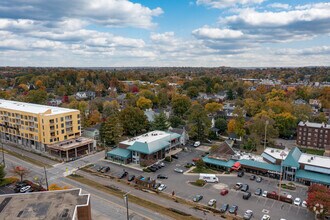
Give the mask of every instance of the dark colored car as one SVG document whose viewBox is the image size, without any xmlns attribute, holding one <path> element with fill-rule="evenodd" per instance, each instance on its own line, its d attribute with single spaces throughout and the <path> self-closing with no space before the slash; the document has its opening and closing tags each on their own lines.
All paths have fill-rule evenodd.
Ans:
<svg viewBox="0 0 330 220">
<path fill-rule="evenodd" d="M 262 177 L 257 177 L 256 180 L 256 182 L 260 183 L 261 181 L 262 183 Z"/>
<path fill-rule="evenodd" d="M 228 194 L 229 190 L 228 192 L 228 189 L 222 189 L 220 192 L 221 195 L 224 196 L 227 194 Z"/>
<path fill-rule="evenodd" d="M 247 184 L 243 184 L 241 190 L 242 191 L 247 192 L 249 189 L 249 185 Z"/>
<path fill-rule="evenodd" d="M 174 154 L 175 155 L 171 155 L 172 158 L 176 159 L 180 158 L 178 156 Z"/>
<path fill-rule="evenodd" d="M 237 174 L 238 177 L 243 177 L 244 176 L 244 172 L 243 171 L 239 171 Z"/>
<path fill-rule="evenodd" d="M 228 212 L 232 214 L 235 214 L 237 212 L 238 208 L 238 206 L 236 205 L 232 205 L 229 210 Z"/>
<path fill-rule="evenodd" d="M 158 174 L 157 177 L 157 179 L 168 179 L 168 176 L 162 174 Z"/>
<path fill-rule="evenodd" d="M 157 171 L 157 168 L 156 168 L 152 166 L 148 168 L 150 171 L 155 172 Z"/>
<path fill-rule="evenodd" d="M 229 207 L 229 204 L 223 204 L 220 209 L 220 212 L 223 213 L 227 211 Z"/>
<path fill-rule="evenodd" d="M 101 173 L 105 173 L 109 171 L 110 171 L 110 167 L 108 166 L 104 167 L 103 167 L 101 171 Z"/>
<path fill-rule="evenodd" d="M 257 188 L 254 194 L 260 196 L 262 195 L 262 189 L 261 188 Z"/>
<path fill-rule="evenodd" d="M 124 171 L 117 176 L 119 177 L 117 178 L 122 179 L 128 175 L 128 172 Z"/>
<path fill-rule="evenodd" d="M 102 172 L 100 171 L 105 167 L 101 166 L 97 169 L 98 172 Z"/>
<path fill-rule="evenodd" d="M 243 199 L 246 200 L 247 200 L 251 197 L 251 193 L 249 192 L 245 192 L 243 195 Z"/>
<path fill-rule="evenodd" d="M 134 180 L 135 179 L 135 175 L 128 175 L 127 181 L 128 180 L 130 182 Z"/>
<path fill-rule="evenodd" d="M 203 199 L 203 196 L 201 195 L 196 195 L 193 199 L 194 202 L 198 202 Z"/>
<path fill-rule="evenodd" d="M 256 178 L 256 176 L 255 175 L 251 175 L 250 178 L 250 180 L 255 180 Z"/>
</svg>

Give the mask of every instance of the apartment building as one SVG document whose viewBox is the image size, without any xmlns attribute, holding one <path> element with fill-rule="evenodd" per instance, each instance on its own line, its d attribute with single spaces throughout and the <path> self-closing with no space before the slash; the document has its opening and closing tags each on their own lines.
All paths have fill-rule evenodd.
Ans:
<svg viewBox="0 0 330 220">
<path fill-rule="evenodd" d="M 78 110 L 26 103 L 0 99 L 0 137 L 2 141 L 8 141 L 27 148 L 43 153 L 47 153 L 65 160 L 69 160 L 80 156 L 94 150 L 93 141 L 85 138 L 81 138 L 80 112 Z"/>
<path fill-rule="evenodd" d="M 297 141 L 296 141 L 299 146 L 313 148 L 324 149 L 328 154 L 330 151 L 330 124 L 320 123 L 302 122 L 302 121 L 298 124 L 297 133 Z"/>
</svg>

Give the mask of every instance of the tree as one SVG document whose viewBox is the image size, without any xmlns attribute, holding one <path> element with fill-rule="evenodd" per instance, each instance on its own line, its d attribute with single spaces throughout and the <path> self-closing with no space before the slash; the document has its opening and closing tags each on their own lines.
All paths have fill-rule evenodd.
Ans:
<svg viewBox="0 0 330 220">
<path fill-rule="evenodd" d="M 288 112 L 284 112 L 286 113 L 277 114 L 274 119 L 276 123 L 275 126 L 278 128 L 279 134 L 282 137 L 289 137 L 293 135 L 295 131 L 297 125 L 297 121 L 295 117 L 290 113 Z"/>
<path fill-rule="evenodd" d="M 183 117 L 183 116 L 189 109 L 191 105 L 191 101 L 190 101 L 189 97 L 181 95 L 177 95 L 173 97 L 172 102 L 172 107 L 175 115 L 180 116 L 178 117 Z"/>
<path fill-rule="evenodd" d="M 328 120 L 324 112 L 322 112 L 316 115 L 314 115 L 311 117 L 311 121 L 317 123 L 327 123 Z"/>
<path fill-rule="evenodd" d="M 157 94 L 158 104 L 158 106 L 163 108 L 167 106 L 169 102 L 169 96 L 166 89 L 164 89 L 160 90 Z"/>
<path fill-rule="evenodd" d="M 115 146 L 123 135 L 123 128 L 121 124 L 118 116 L 111 116 L 113 117 L 108 117 L 101 125 L 100 130 L 100 134 L 101 140 L 105 142 L 107 144 L 105 145 Z"/>
<path fill-rule="evenodd" d="M 181 118 L 175 115 L 171 115 L 169 118 L 169 120 L 170 126 L 174 128 L 180 126 L 180 125 L 184 125 L 185 123 Z"/>
<path fill-rule="evenodd" d="M 232 89 L 229 89 L 227 92 L 227 97 L 229 100 L 233 100 L 234 98 L 234 94 Z"/>
<path fill-rule="evenodd" d="M 91 127 L 91 125 L 95 125 L 99 123 L 100 121 L 101 123 L 101 115 L 98 110 L 94 110 L 89 114 L 88 123 Z"/>
<path fill-rule="evenodd" d="M 294 105 L 293 108 L 293 113 L 294 115 L 297 119 L 297 121 L 306 121 L 310 120 L 310 117 L 312 113 L 312 109 L 310 105 L 302 104 L 298 104 L 300 105 Z"/>
<path fill-rule="evenodd" d="M 188 88 L 187 91 L 187 95 L 191 98 L 196 98 L 198 96 L 199 92 L 198 88 L 196 86 L 192 86 Z"/>
<path fill-rule="evenodd" d="M 164 112 L 159 113 L 161 114 L 155 116 L 154 121 L 152 124 L 152 129 L 155 130 L 160 130 L 164 131 L 168 129 L 169 128 L 169 124 L 168 123 L 167 118 Z"/>
<path fill-rule="evenodd" d="M 20 166 L 14 166 L 11 171 L 11 172 L 20 177 L 20 181 L 22 182 L 24 177 L 25 177 L 31 172 L 28 169 Z"/>
<path fill-rule="evenodd" d="M 137 100 L 136 104 L 138 108 L 139 106 L 139 108 L 144 110 L 147 109 L 151 108 L 152 106 L 152 102 L 151 100 L 144 97 L 141 97 Z"/>
<path fill-rule="evenodd" d="M 189 134 L 193 139 L 202 140 L 203 140 L 208 136 L 211 125 L 210 119 L 207 116 L 206 112 L 203 107 L 199 104 L 195 104 L 190 108 L 188 118 Z"/>
<path fill-rule="evenodd" d="M 248 116 L 252 116 L 252 117 L 256 114 L 260 112 L 262 109 L 262 104 L 261 100 L 257 100 L 252 98 L 246 98 L 244 101 L 244 108 L 246 111 Z"/>
<path fill-rule="evenodd" d="M 308 194 L 307 201 L 306 199 L 308 209 L 316 214 L 318 214 L 314 211 L 320 211 L 318 210 L 314 210 L 314 207 L 317 207 L 317 203 L 318 204 L 323 206 L 323 213 L 320 213 L 318 217 L 323 217 L 324 214 L 330 212 L 330 189 L 325 186 L 318 184 L 312 184 L 308 189 Z"/>
<path fill-rule="evenodd" d="M 119 118 L 121 122 L 123 127 L 124 133 L 135 136 L 139 133 L 143 131 L 148 129 L 148 123 L 147 118 L 142 110 L 136 107 L 129 106 L 123 110 L 119 113 Z"/>
<path fill-rule="evenodd" d="M 0 165 L 0 182 L 2 182 L 6 175 L 6 173 L 4 169 L 5 169 L 5 166 L 4 165 Z"/>
<path fill-rule="evenodd" d="M 219 128 L 220 133 L 222 133 L 226 131 L 227 129 L 227 123 L 226 119 L 222 118 L 219 118 L 215 120 L 215 126 L 218 130 Z"/>
<path fill-rule="evenodd" d="M 212 103 L 207 103 L 205 106 L 205 111 L 206 109 L 207 113 L 209 113 L 213 115 L 218 111 L 222 109 L 223 107 L 223 105 L 219 103 L 215 102 L 210 102 Z"/>
<path fill-rule="evenodd" d="M 236 122 L 236 120 L 234 119 L 230 119 L 227 125 L 227 132 L 228 134 L 233 133 L 235 132 Z"/>
<path fill-rule="evenodd" d="M 41 89 L 37 90 L 33 90 L 29 91 L 26 97 L 26 102 L 28 102 L 38 104 L 45 104 L 47 99 L 47 92 L 44 90 L 40 90 Z"/>
<path fill-rule="evenodd" d="M 108 101 L 104 102 L 103 105 L 103 116 L 106 118 L 110 116 L 113 116 L 118 114 L 119 112 L 120 105 L 119 104 L 116 100 L 114 100 L 110 102 Z"/>
</svg>

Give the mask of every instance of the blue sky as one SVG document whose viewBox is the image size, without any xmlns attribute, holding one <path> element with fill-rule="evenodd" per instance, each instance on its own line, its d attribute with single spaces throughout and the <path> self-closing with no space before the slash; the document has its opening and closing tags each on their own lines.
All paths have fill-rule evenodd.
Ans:
<svg viewBox="0 0 330 220">
<path fill-rule="evenodd" d="M 64 66 L 81 67 L 96 66 L 100 67 L 117 66 L 203 66 L 207 67 L 222 66 L 242 67 L 307 66 L 323 65 L 330 66 L 330 2 L 306 0 L 295 1 L 251 0 L 95 0 L 36 0 L 32 1 L 10 0 L 1 0 L 0 5 L 0 66 Z"/>
</svg>

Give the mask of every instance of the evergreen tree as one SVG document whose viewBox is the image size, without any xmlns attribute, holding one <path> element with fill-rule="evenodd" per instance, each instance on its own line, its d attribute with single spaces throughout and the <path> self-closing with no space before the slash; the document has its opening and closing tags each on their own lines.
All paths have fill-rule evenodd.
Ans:
<svg viewBox="0 0 330 220">
<path fill-rule="evenodd" d="M 117 144 L 121 137 L 123 133 L 123 128 L 118 117 L 116 116 L 112 117 L 108 117 L 106 121 L 104 121 L 101 125 L 100 132 L 101 140 L 105 142 L 105 144 L 109 146 L 113 146 Z"/>
<path fill-rule="evenodd" d="M 0 165 L 0 181 L 1 183 L 6 175 L 6 173 L 4 169 L 5 169 L 5 166 L 4 165 Z"/>
<path fill-rule="evenodd" d="M 207 115 L 207 114 L 204 108 L 199 104 L 195 104 L 190 108 L 188 118 L 189 134 L 193 139 L 202 140 L 206 137 L 208 136 L 211 125 L 211 122 Z"/>
<path fill-rule="evenodd" d="M 163 113 L 159 113 L 161 114 L 155 116 L 154 122 L 152 124 L 152 129 L 155 130 L 160 130 L 164 131 L 168 129 L 169 128 L 169 124 L 167 120 L 167 118 L 165 114 L 165 113 L 161 112 Z"/>
</svg>

